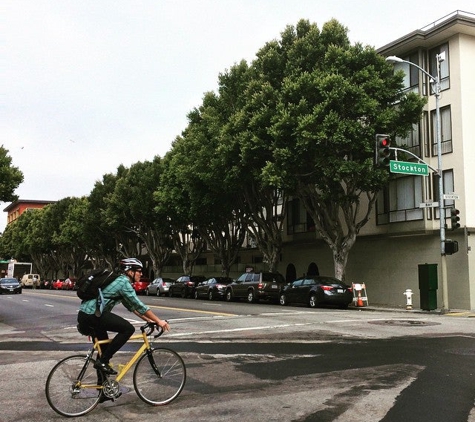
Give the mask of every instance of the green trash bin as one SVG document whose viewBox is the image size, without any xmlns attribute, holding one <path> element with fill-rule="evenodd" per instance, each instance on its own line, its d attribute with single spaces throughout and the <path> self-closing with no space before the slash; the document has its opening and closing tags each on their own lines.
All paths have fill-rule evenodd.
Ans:
<svg viewBox="0 0 475 422">
<path fill-rule="evenodd" d="M 437 308 L 437 297 L 438 281 L 437 264 L 419 264 L 418 267 L 419 280 L 420 298 L 420 306 L 422 310 L 433 310 Z"/>
</svg>

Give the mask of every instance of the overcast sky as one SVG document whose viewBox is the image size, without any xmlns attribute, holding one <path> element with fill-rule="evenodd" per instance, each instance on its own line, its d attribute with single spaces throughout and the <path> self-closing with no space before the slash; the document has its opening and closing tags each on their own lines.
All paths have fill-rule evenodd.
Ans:
<svg viewBox="0 0 475 422">
<path fill-rule="evenodd" d="M 24 173 L 25 180 L 15 192 L 21 199 L 58 200 L 68 196 L 88 195 L 105 173 L 113 173 L 121 163 L 127 166 L 139 161 L 151 160 L 155 155 L 165 156 L 175 138 L 187 125 L 186 113 L 200 105 L 204 93 L 216 89 L 218 75 L 242 59 L 253 61 L 256 52 L 267 42 L 278 37 L 287 25 L 294 25 L 301 19 L 307 19 L 321 27 L 333 17 L 348 27 L 351 41 L 380 47 L 457 10 L 475 12 L 472 0 L 200 0 L 0 0 L 2 48 L 1 142 L 18 168 Z M 0 233 L 5 226 L 7 214 L 0 215 Z M 9 203 L 0 203 L 1 212 Z"/>
</svg>

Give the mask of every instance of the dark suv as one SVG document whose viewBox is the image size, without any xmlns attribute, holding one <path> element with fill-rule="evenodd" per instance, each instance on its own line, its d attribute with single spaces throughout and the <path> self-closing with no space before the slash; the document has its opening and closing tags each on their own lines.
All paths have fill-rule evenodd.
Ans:
<svg viewBox="0 0 475 422">
<path fill-rule="evenodd" d="M 169 297 L 176 296 L 180 296 L 183 298 L 190 297 L 194 297 L 194 291 L 196 286 L 207 279 L 205 276 L 189 276 L 185 275 L 178 278 L 175 283 L 170 286 L 169 291 Z"/>
<path fill-rule="evenodd" d="M 246 298 L 249 303 L 256 302 L 262 299 L 268 299 L 278 302 L 280 294 L 286 282 L 283 276 L 279 273 L 263 272 L 250 272 L 241 275 L 237 280 L 227 286 L 226 293 L 226 300 L 231 301 L 242 298 Z"/>
</svg>

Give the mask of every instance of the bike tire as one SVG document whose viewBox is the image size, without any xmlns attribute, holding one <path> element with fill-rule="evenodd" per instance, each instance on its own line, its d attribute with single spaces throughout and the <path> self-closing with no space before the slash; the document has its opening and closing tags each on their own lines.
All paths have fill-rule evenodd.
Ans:
<svg viewBox="0 0 475 422">
<path fill-rule="evenodd" d="M 150 362 L 147 352 L 140 358 L 136 365 L 133 376 L 133 382 L 135 390 L 140 399 L 149 404 L 155 406 L 166 405 L 175 399 L 182 391 L 186 381 L 186 368 L 182 358 L 174 350 L 163 348 L 157 348 L 150 351 L 156 366 L 159 372 L 158 376 Z"/>
<path fill-rule="evenodd" d="M 48 403 L 55 412 L 63 416 L 70 417 L 75 417 L 84 415 L 93 410 L 99 402 L 102 389 L 97 387 L 103 383 L 103 376 L 101 372 L 93 368 L 95 360 L 91 359 L 87 360 L 87 356 L 83 355 L 75 355 L 66 358 L 58 362 L 51 370 L 47 378 L 45 388 L 45 392 Z"/>
</svg>

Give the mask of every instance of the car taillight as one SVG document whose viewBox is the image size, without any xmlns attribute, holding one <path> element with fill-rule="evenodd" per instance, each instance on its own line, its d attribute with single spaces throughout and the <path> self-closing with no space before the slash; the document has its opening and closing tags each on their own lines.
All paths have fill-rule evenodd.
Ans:
<svg viewBox="0 0 475 422">
<path fill-rule="evenodd" d="M 322 289 L 327 291 L 332 290 L 333 290 L 333 287 L 331 286 L 322 286 Z"/>
<path fill-rule="evenodd" d="M 265 287 L 265 283 L 260 282 L 259 284 L 258 282 L 258 289 L 264 289 Z"/>
<path fill-rule="evenodd" d="M 347 291 L 352 292 L 353 290 L 353 288 L 351 287 L 347 287 Z"/>
</svg>

